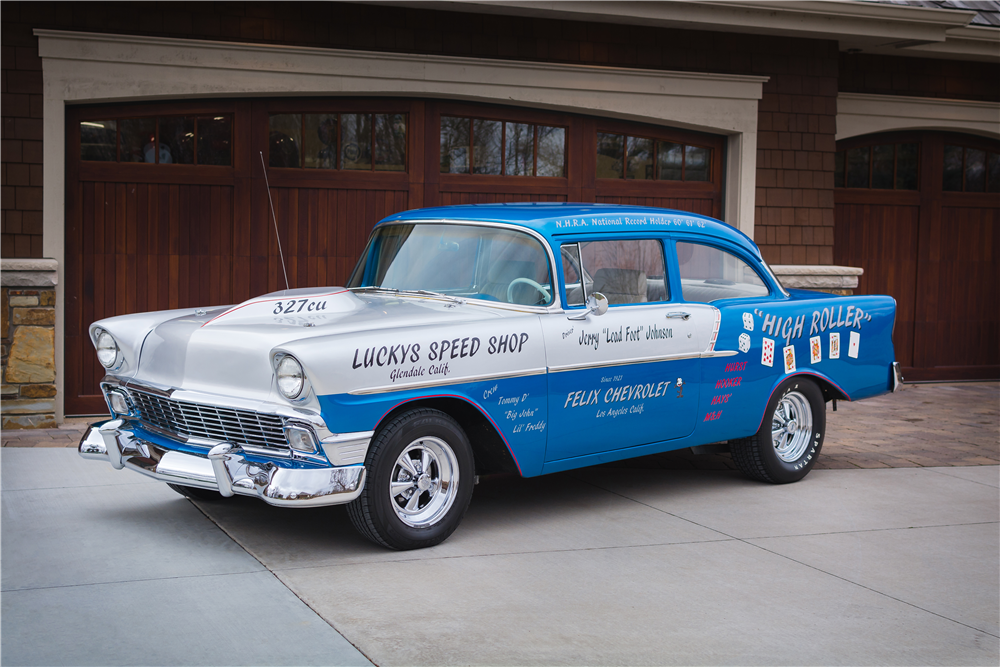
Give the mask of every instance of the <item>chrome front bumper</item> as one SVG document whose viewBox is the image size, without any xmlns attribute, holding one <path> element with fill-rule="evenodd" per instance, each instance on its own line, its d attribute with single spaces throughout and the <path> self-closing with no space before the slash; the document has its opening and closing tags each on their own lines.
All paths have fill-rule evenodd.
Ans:
<svg viewBox="0 0 1000 667">
<path fill-rule="evenodd" d="M 220 443 L 210 449 L 207 458 L 166 449 L 136 437 L 123 420 L 117 419 L 91 425 L 81 440 L 78 450 L 83 458 L 109 461 L 115 469 L 129 468 L 163 482 L 218 491 L 223 496 L 241 495 L 258 497 L 271 505 L 294 507 L 311 507 L 347 503 L 360 496 L 365 480 L 365 469 L 363 465 L 299 468 L 280 467 L 274 464 L 247 461 L 239 447 L 230 443 Z"/>
</svg>

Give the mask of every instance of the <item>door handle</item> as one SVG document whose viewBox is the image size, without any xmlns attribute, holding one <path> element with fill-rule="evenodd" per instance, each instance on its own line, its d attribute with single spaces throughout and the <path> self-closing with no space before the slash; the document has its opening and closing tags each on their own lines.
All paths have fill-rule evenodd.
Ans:
<svg viewBox="0 0 1000 667">
<path fill-rule="evenodd" d="M 687 312 L 669 312 L 665 315 L 667 319 L 681 319 L 685 321 L 689 320 L 691 314 Z"/>
</svg>

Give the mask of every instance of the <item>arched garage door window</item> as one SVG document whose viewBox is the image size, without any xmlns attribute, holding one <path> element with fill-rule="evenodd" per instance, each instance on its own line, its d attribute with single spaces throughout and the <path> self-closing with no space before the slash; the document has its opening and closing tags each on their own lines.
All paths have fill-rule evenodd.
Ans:
<svg viewBox="0 0 1000 667">
<path fill-rule="evenodd" d="M 897 356 L 908 380 L 1000 378 L 1000 326 L 997 307 L 1000 265 L 1000 142 L 978 136 L 931 132 L 907 132 L 864 136 L 838 142 L 835 179 L 835 263 L 865 268 L 857 290 L 861 293 L 888 293 L 898 300 L 894 340 Z"/>
</svg>

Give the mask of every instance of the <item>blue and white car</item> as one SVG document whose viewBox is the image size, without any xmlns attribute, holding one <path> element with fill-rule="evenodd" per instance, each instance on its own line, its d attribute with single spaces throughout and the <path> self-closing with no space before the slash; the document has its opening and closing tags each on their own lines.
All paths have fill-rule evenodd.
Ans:
<svg viewBox="0 0 1000 667">
<path fill-rule="evenodd" d="M 107 374 L 101 385 L 113 419 L 92 425 L 80 443 L 80 454 L 152 476 L 192 499 L 207 500 L 245 494 L 287 508 L 346 504 L 353 523 L 368 539 L 391 549 L 410 549 L 437 545 L 456 529 L 470 502 L 478 475 L 509 471 L 527 477 L 726 440 L 737 466 L 752 478 L 776 484 L 798 481 L 813 467 L 824 443 L 826 402 L 862 399 L 894 390 L 901 380 L 891 340 L 896 304 L 890 296 L 841 296 L 782 288 L 749 238 L 724 223 L 697 215 L 661 209 L 577 204 L 507 204 L 432 208 L 395 214 L 378 223 L 346 287 L 284 290 L 232 306 L 126 315 L 95 322 L 89 332 Z"/>
</svg>

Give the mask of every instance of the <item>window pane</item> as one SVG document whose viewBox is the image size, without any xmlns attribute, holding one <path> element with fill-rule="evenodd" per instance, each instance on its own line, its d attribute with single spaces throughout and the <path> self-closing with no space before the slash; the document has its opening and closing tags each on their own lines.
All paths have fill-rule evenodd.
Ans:
<svg viewBox="0 0 1000 667">
<path fill-rule="evenodd" d="M 658 142 L 658 156 L 659 180 L 676 180 L 678 181 L 682 179 L 683 152 L 684 147 L 680 144 L 665 142 Z"/>
<path fill-rule="evenodd" d="M 665 274 L 661 243 L 654 240 L 629 240 L 581 243 L 581 248 L 588 294 L 599 292 L 606 296 L 610 305 L 666 300 Z"/>
<path fill-rule="evenodd" d="M 160 157 L 160 164 L 194 164 L 194 138 L 195 122 L 193 117 L 165 117 L 159 119 Z"/>
<path fill-rule="evenodd" d="M 654 176 L 654 143 L 651 139 L 632 137 L 627 138 L 627 162 L 626 179 L 652 180 Z"/>
<path fill-rule="evenodd" d="M 338 118 L 337 114 L 303 114 L 303 164 L 304 168 L 329 169 L 337 169 L 337 154 Z"/>
<path fill-rule="evenodd" d="M 341 114 L 341 169 L 370 170 L 372 165 L 371 146 L 371 114 Z"/>
<path fill-rule="evenodd" d="M 465 118 L 442 116 L 440 134 L 440 173 L 469 173 L 469 134 L 470 120 Z"/>
<path fill-rule="evenodd" d="M 269 167 L 300 167 L 301 121 L 301 114 L 282 114 L 278 115 L 271 115 L 269 119 Z"/>
<path fill-rule="evenodd" d="M 684 176 L 684 181 L 708 181 L 710 176 L 710 149 L 692 146 L 685 146 L 686 154 Z"/>
<path fill-rule="evenodd" d="M 105 121 L 85 121 L 80 123 L 81 139 L 81 159 L 91 161 L 116 161 L 117 123 L 113 120 Z"/>
<path fill-rule="evenodd" d="M 699 302 L 710 302 L 726 298 L 734 298 L 766 296 L 770 291 L 754 270 L 744 262 L 730 253 L 708 246 L 683 242 L 677 242 L 676 247 L 684 300 Z"/>
<path fill-rule="evenodd" d="M 505 156 L 505 175 L 528 176 L 533 175 L 533 168 L 534 126 L 530 124 L 512 123 L 507 122 L 505 126 L 506 137 Z"/>
<path fill-rule="evenodd" d="M 943 189 L 946 191 L 962 191 L 963 156 L 963 148 L 959 146 L 950 146 L 946 145 L 944 151 L 943 180 Z"/>
<path fill-rule="evenodd" d="M 624 151 L 624 136 L 615 134 L 597 133 L 597 157 L 596 174 L 597 178 L 623 178 Z"/>
<path fill-rule="evenodd" d="M 894 182 L 894 168 L 895 146 L 891 144 L 889 145 L 881 145 L 872 147 L 873 154 L 872 159 L 872 176 L 871 187 L 878 189 L 892 189 Z"/>
<path fill-rule="evenodd" d="M 121 121 L 121 162 L 138 162 L 155 163 L 156 159 L 155 136 L 155 119 L 151 118 L 143 119 L 126 119 Z"/>
<path fill-rule="evenodd" d="M 406 114 L 375 114 L 374 118 L 375 124 L 375 170 L 382 171 L 405 171 L 406 165 Z"/>
<path fill-rule="evenodd" d="M 198 156 L 197 161 L 199 165 L 213 165 L 230 166 L 232 162 L 231 158 L 232 118 L 227 116 L 197 118 L 197 150 Z"/>
<path fill-rule="evenodd" d="M 1000 192 L 1000 154 L 996 153 L 990 153 L 988 162 L 989 168 L 988 186 L 987 191 L 993 193 Z"/>
<path fill-rule="evenodd" d="M 561 257 L 567 297 L 567 305 L 585 305 L 584 288 L 580 281 L 578 246 L 577 244 L 567 244 L 561 246 Z M 592 284 L 586 287 L 592 288 Z M 588 290 L 587 294 L 592 293 Z"/>
<path fill-rule="evenodd" d="M 986 178 L 986 165 L 985 160 L 986 154 L 984 150 L 971 149 L 966 149 L 965 182 L 965 191 L 970 192 L 982 192 L 985 190 Z"/>
<path fill-rule="evenodd" d="M 869 188 L 869 167 L 870 149 L 866 147 L 847 150 L 847 187 L 852 188 Z"/>
<path fill-rule="evenodd" d="M 845 155 L 845 151 L 837 151 L 835 157 L 835 187 L 840 188 L 844 187 L 844 177 Z"/>
<path fill-rule="evenodd" d="M 484 120 L 473 120 L 474 138 L 473 146 L 474 160 L 473 170 L 475 174 L 498 175 L 502 173 L 502 139 L 503 125 L 500 121 Z"/>
<path fill-rule="evenodd" d="M 565 177 L 565 128 L 557 127 L 538 126 L 538 141 L 537 176 L 560 177 Z"/>
<path fill-rule="evenodd" d="M 896 181 L 895 185 L 896 189 L 907 190 L 916 190 L 918 187 L 918 144 L 914 143 L 897 145 L 896 171 Z"/>
</svg>

